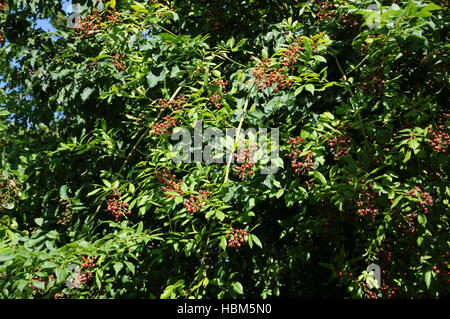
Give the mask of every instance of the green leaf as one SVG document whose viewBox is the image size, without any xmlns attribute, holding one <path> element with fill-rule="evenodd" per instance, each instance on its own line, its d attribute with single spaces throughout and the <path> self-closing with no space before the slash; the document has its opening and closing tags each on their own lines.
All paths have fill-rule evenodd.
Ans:
<svg viewBox="0 0 450 319">
<path fill-rule="evenodd" d="M 45 285 L 43 281 L 33 280 L 33 284 L 36 288 L 41 290 L 45 290 Z"/>
<path fill-rule="evenodd" d="M 83 102 L 87 100 L 94 90 L 94 89 L 87 87 L 83 90 L 81 97 Z"/>
<path fill-rule="evenodd" d="M 404 160 L 403 158 L 403 163 L 405 163 L 410 159 L 411 155 L 411 150 L 408 150 L 405 155 Z"/>
<path fill-rule="evenodd" d="M 43 223 L 43 218 L 35 218 L 34 220 L 37 225 L 41 227 Z"/>
<path fill-rule="evenodd" d="M 251 236 L 252 240 L 255 244 L 261 248 L 262 248 L 262 244 L 258 237 L 255 235 L 254 234 L 250 234 L 249 237 Z"/>
<path fill-rule="evenodd" d="M 220 242 L 219 247 L 223 250 L 225 251 L 227 246 L 227 241 L 225 236 L 222 236 L 220 240 Z"/>
<path fill-rule="evenodd" d="M 134 276 L 135 272 L 135 267 L 133 263 L 132 265 L 132 263 L 128 261 L 124 261 L 124 262 L 127 267 L 132 273 Z"/>
<path fill-rule="evenodd" d="M 403 195 L 401 195 L 397 197 L 393 202 L 390 208 L 391 208 L 391 209 L 395 207 L 403 197 Z"/>
<path fill-rule="evenodd" d="M 233 282 L 231 285 L 233 289 L 233 291 L 234 291 L 239 294 L 243 294 L 243 287 L 241 283 L 239 282 Z"/>
<path fill-rule="evenodd" d="M 124 266 L 125 265 L 121 262 L 115 262 L 113 266 L 114 269 L 116 274 L 117 275 Z"/>
<path fill-rule="evenodd" d="M 422 238 L 421 236 L 417 238 L 417 245 L 420 247 L 423 241 L 423 236 Z"/>
<path fill-rule="evenodd" d="M 313 95 L 314 95 L 315 88 L 314 85 L 310 84 L 306 84 L 305 86 L 305 90 L 308 91 Z"/>
<path fill-rule="evenodd" d="M 58 284 L 64 281 L 67 275 L 67 271 L 63 268 L 56 268 L 55 271 L 55 273 L 57 281 Z"/>
<path fill-rule="evenodd" d="M 111 8 L 115 8 L 116 4 L 116 0 L 111 0 L 110 2 L 110 6 Z"/>
<path fill-rule="evenodd" d="M 173 288 L 172 286 L 168 286 L 161 295 L 160 298 L 161 299 L 168 299 L 170 298 L 172 294 Z"/>
<path fill-rule="evenodd" d="M 425 274 L 424 278 L 427 288 L 428 289 L 429 289 L 431 280 L 432 273 L 431 271 L 427 271 Z"/>
<path fill-rule="evenodd" d="M 60 198 L 64 200 L 69 200 L 67 193 L 67 190 L 68 186 L 66 185 L 64 185 L 60 187 Z"/>
<path fill-rule="evenodd" d="M 218 210 L 217 210 L 215 214 L 216 218 L 218 218 L 221 222 L 225 217 L 225 215 L 222 211 Z"/>
<path fill-rule="evenodd" d="M 321 183 L 325 185 L 326 183 L 327 185 L 327 181 L 324 175 L 318 171 L 314 171 L 314 177 L 318 179 Z"/>
<path fill-rule="evenodd" d="M 128 189 L 129 187 L 129 192 L 132 194 L 134 194 L 135 190 L 135 186 L 131 183 L 130 182 Z"/>
<path fill-rule="evenodd" d="M 418 221 L 421 226 L 425 227 L 426 223 L 427 223 L 427 219 L 425 215 L 423 214 L 419 214 L 418 217 Z"/>
</svg>

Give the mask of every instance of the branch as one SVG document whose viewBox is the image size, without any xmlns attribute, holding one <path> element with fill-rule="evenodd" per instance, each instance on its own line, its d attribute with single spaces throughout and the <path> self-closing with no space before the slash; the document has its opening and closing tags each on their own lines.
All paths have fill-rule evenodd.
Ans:
<svg viewBox="0 0 450 319">
<path fill-rule="evenodd" d="M 237 130 L 234 143 L 233 148 L 229 157 L 227 161 L 224 183 L 227 183 L 229 179 L 229 174 L 231 163 L 233 157 L 233 153 L 237 143 L 240 133 L 243 122 L 248 105 L 250 95 L 248 95 L 244 105 L 243 111 Z"/>
<path fill-rule="evenodd" d="M 148 134 L 149 130 L 154 126 L 155 122 L 159 119 L 163 112 L 163 110 L 160 110 L 160 111 L 154 120 L 140 137 L 128 155 L 126 159 L 121 167 L 119 171 L 119 173 L 124 169 L 126 165 L 129 161 L 139 145 L 142 141 L 144 137 Z M 179 86 L 172 96 L 170 97 L 169 101 L 173 100 L 179 92 L 183 86 Z"/>
<path fill-rule="evenodd" d="M 336 56 L 334 54 L 333 56 L 334 58 L 338 68 L 342 76 L 346 82 L 345 86 L 347 90 L 352 98 L 355 97 L 355 96 L 348 84 L 347 77 L 340 64 Z M 369 151 L 369 144 L 367 138 L 366 132 L 364 126 L 361 115 L 358 111 L 358 108 L 357 110 L 357 114 L 363 134 L 364 139 L 367 151 L 368 149 Z"/>
</svg>

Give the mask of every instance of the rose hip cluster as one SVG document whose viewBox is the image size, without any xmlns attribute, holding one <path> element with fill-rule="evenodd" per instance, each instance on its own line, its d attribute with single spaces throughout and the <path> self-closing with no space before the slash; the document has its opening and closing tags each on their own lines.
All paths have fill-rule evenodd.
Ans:
<svg viewBox="0 0 450 319">
<path fill-rule="evenodd" d="M 15 179 L 8 179 L 6 180 L 0 180 L 0 213 L 4 210 L 3 206 L 15 202 L 20 193 L 23 189 L 23 187 L 21 183 Z"/>
<path fill-rule="evenodd" d="M 217 109 L 218 109 L 222 106 L 220 102 L 222 101 L 222 95 L 227 93 L 226 88 L 227 84 L 228 86 L 229 81 L 224 81 L 220 79 L 210 83 L 210 87 L 212 85 L 218 85 L 220 89 L 220 91 L 215 91 L 217 90 L 212 91 L 211 94 L 208 99 L 208 105 L 213 106 Z"/>
<path fill-rule="evenodd" d="M 255 78 L 257 86 L 260 91 L 275 84 L 274 93 L 286 87 L 291 85 L 291 81 L 286 78 L 285 70 L 281 68 L 280 69 L 276 68 L 270 69 L 271 58 L 263 58 L 259 64 L 254 70 L 253 75 Z"/>
<path fill-rule="evenodd" d="M 153 126 L 152 134 L 156 135 L 157 136 L 164 135 L 168 135 L 170 134 L 169 129 L 176 127 L 177 119 L 168 115 L 163 118 L 163 121 L 159 123 L 155 123 L 154 128 Z"/>
<path fill-rule="evenodd" d="M 417 185 L 413 190 L 409 190 L 406 194 L 410 196 L 412 196 L 419 199 L 418 203 L 419 205 L 424 207 L 424 211 L 427 212 L 428 210 L 429 209 L 425 206 L 429 206 L 433 204 L 433 200 L 429 192 L 423 192 Z"/>
<path fill-rule="evenodd" d="M 122 219 L 125 215 L 130 215 L 132 211 L 128 210 L 129 204 L 120 200 L 121 194 L 116 187 L 115 189 L 114 187 L 114 193 L 111 194 L 110 197 L 107 202 L 107 207 L 108 211 L 112 212 L 115 218 L 116 223 L 117 222 Z"/>
<path fill-rule="evenodd" d="M 199 212 L 204 204 L 205 201 L 207 201 L 207 196 L 209 195 L 208 191 L 201 190 L 199 191 L 200 195 L 192 195 L 187 199 L 185 200 L 184 205 L 189 213 Z"/>
<path fill-rule="evenodd" d="M 157 102 L 160 108 L 165 109 L 169 108 L 167 107 L 171 107 L 175 110 L 179 110 L 183 108 L 183 106 L 187 104 L 186 98 L 185 95 L 181 95 L 174 100 L 167 101 L 169 100 L 165 99 L 158 99 Z"/>
<path fill-rule="evenodd" d="M 430 125 L 428 128 L 428 133 L 430 136 L 427 142 L 432 147 L 434 152 L 439 153 L 446 153 L 450 151 L 450 137 L 449 133 L 445 131 L 445 129 L 444 125 L 438 125 L 437 129 L 432 129 L 434 128 Z M 447 117 L 450 117 L 450 114 L 446 114 Z"/>
<path fill-rule="evenodd" d="M 81 39 L 89 37 L 93 37 L 97 32 L 101 31 L 108 25 L 118 25 L 122 19 L 115 8 L 111 10 L 114 12 L 109 12 L 105 11 L 101 12 L 97 9 L 93 9 L 91 14 L 84 18 L 79 21 L 74 27 L 76 36 L 80 36 Z M 107 14 L 106 19 L 103 19 L 102 14 Z"/>
<path fill-rule="evenodd" d="M 166 169 L 161 170 L 163 171 L 156 171 L 156 178 L 158 182 L 162 184 L 162 188 L 164 192 L 174 193 L 178 193 L 179 195 L 183 195 L 184 193 L 181 189 L 182 181 L 180 178 L 177 182 L 176 177 L 176 175 L 171 173 L 171 172 Z M 175 199 L 175 195 L 169 194 L 165 194 L 163 195 L 169 198 Z"/>
<path fill-rule="evenodd" d="M 62 215 L 57 222 L 57 224 L 64 226 L 70 223 L 72 216 L 72 207 L 71 202 L 63 199 L 60 199 L 59 202 L 60 204 L 65 206 L 65 208 L 62 214 Z"/>
<path fill-rule="evenodd" d="M 229 233 L 225 234 L 228 239 L 228 247 L 241 247 L 241 246 L 247 239 L 248 233 L 245 231 L 241 229 L 233 229 L 233 227 L 229 227 Z"/>
<path fill-rule="evenodd" d="M 123 61 L 123 58 L 125 58 L 125 54 L 120 54 L 120 52 L 117 52 L 112 58 L 112 62 L 113 62 L 116 69 L 120 71 L 124 71 L 127 67 Z"/>
<path fill-rule="evenodd" d="M 360 193 L 359 198 L 356 202 L 357 208 L 358 206 L 357 212 L 358 216 L 362 217 L 367 216 L 372 221 L 374 221 L 379 211 L 378 209 L 374 208 L 374 201 L 377 195 L 373 191 L 373 185 L 364 179 L 360 181 L 360 186 L 365 185 L 368 189 L 361 189 Z"/>
<path fill-rule="evenodd" d="M 257 148 L 254 144 L 249 144 L 246 142 L 244 142 L 244 147 L 239 149 L 237 154 L 233 154 L 238 164 L 235 165 L 236 175 L 243 180 L 248 176 L 255 174 L 254 168 L 255 164 L 252 155 Z"/>
</svg>

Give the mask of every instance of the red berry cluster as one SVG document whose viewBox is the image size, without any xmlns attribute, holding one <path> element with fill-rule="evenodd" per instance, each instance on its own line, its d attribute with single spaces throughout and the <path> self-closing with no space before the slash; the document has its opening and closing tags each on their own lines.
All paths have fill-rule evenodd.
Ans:
<svg viewBox="0 0 450 319">
<path fill-rule="evenodd" d="M 228 239 L 228 247 L 241 247 L 242 244 L 246 241 L 248 234 L 247 232 L 242 230 L 243 229 L 233 229 L 233 227 L 229 227 L 229 233 L 225 234 Z"/>
<path fill-rule="evenodd" d="M 222 96 L 218 93 L 215 91 L 213 91 L 209 97 L 208 100 L 208 105 L 213 106 L 217 109 L 218 109 L 222 106 L 220 102 L 221 102 L 222 98 Z"/>
<path fill-rule="evenodd" d="M 95 258 L 96 257 L 84 257 L 84 256 L 82 257 L 83 263 L 81 266 L 82 269 L 90 269 L 94 267 L 95 267 L 95 262 L 94 264 Z"/>
<path fill-rule="evenodd" d="M 284 156 L 291 159 L 291 167 L 295 169 L 295 173 L 300 173 L 304 175 L 311 170 L 315 166 L 314 161 L 314 155 L 312 151 L 309 151 L 307 154 L 301 155 L 303 151 L 297 148 L 292 150 Z M 298 137 L 296 138 L 290 138 L 287 144 L 295 146 L 305 141 L 303 138 Z"/>
<path fill-rule="evenodd" d="M 412 216 L 405 216 L 405 218 L 406 226 L 404 227 L 400 224 L 397 225 L 398 228 L 402 230 L 405 235 L 410 235 L 416 231 L 417 229 L 417 225 L 413 218 L 417 217 L 417 214 L 413 214 Z"/>
<path fill-rule="evenodd" d="M 0 180 L 0 213 L 5 209 L 4 206 L 8 205 L 6 204 L 14 203 L 19 195 L 23 188 L 22 184 L 18 181 L 15 179 L 6 179 L 4 180 Z"/>
<path fill-rule="evenodd" d="M 281 65 L 282 64 L 286 67 L 290 67 L 294 65 L 298 62 L 300 52 L 304 51 L 305 49 L 303 46 L 303 40 L 300 38 L 296 38 L 289 46 L 286 52 L 285 51 L 282 55 Z M 294 68 L 291 68 L 291 71 L 294 71 Z"/>
<path fill-rule="evenodd" d="M 218 109 L 222 106 L 220 102 L 222 99 L 222 95 L 227 93 L 226 88 L 227 84 L 228 86 L 229 81 L 224 81 L 220 79 L 210 83 L 210 87 L 212 85 L 218 85 L 220 89 L 220 91 L 212 91 L 211 94 L 208 99 L 208 105 L 213 106 L 217 109 Z"/>
<path fill-rule="evenodd" d="M 343 24 L 347 26 L 350 26 L 355 29 L 359 29 L 360 25 L 361 27 L 362 21 L 361 16 L 352 14 L 342 15 L 341 17 Z"/>
<path fill-rule="evenodd" d="M 397 288 L 396 286 L 390 287 L 389 285 L 385 284 L 381 286 L 380 289 L 382 293 L 385 292 L 387 296 L 388 299 L 390 299 L 395 295 Z M 364 290 L 366 298 L 374 299 L 378 299 L 378 296 L 376 292 L 368 289 L 367 286 L 367 284 L 364 284 Z"/>
<path fill-rule="evenodd" d="M 444 280 L 447 279 L 447 283 L 450 283 L 450 277 L 449 279 L 450 273 L 448 266 L 448 261 L 447 261 L 449 254 L 449 252 L 445 252 L 445 258 L 444 256 L 445 261 L 439 260 L 438 259 L 437 264 L 432 267 L 432 268 L 436 275 L 437 275 L 444 279 Z"/>
<path fill-rule="evenodd" d="M 109 13 L 106 11 L 101 12 L 97 9 L 93 9 L 91 14 L 84 18 L 79 21 L 75 26 L 76 32 L 75 30 L 75 35 L 80 37 L 81 39 L 89 37 L 93 37 L 96 33 L 101 31 L 108 25 L 118 25 L 122 19 L 115 8 Z M 105 21 L 102 16 L 105 12 L 107 15 Z"/>
<path fill-rule="evenodd" d="M 3 45 L 4 41 L 4 37 L 2 32 L 0 32 L 0 45 Z"/>
<path fill-rule="evenodd" d="M 381 95 L 385 86 L 385 77 L 382 72 L 381 70 L 374 70 L 374 71 L 367 74 L 363 75 L 362 81 L 363 85 L 361 87 L 362 90 L 368 93 L 371 93 L 375 95 Z"/>
<path fill-rule="evenodd" d="M 131 212 L 129 209 L 128 211 L 129 204 L 126 202 L 122 202 L 122 200 L 120 200 L 121 194 L 121 193 L 117 191 L 117 188 L 114 188 L 114 193 L 111 194 L 109 200 L 108 198 L 107 207 L 108 211 L 112 212 L 115 218 L 116 223 L 117 222 L 125 216 L 126 214 L 130 216 Z"/>
<path fill-rule="evenodd" d="M 124 71 L 127 67 L 123 61 L 122 59 L 125 57 L 125 54 L 120 54 L 118 51 L 112 58 L 112 62 L 113 62 L 116 69 L 120 71 Z"/>
<path fill-rule="evenodd" d="M 167 101 L 169 100 L 165 99 L 158 99 L 157 101 L 159 106 L 163 109 L 165 109 L 169 107 L 169 106 L 173 108 L 174 110 L 178 110 L 182 109 L 185 104 L 187 104 L 186 98 L 185 95 L 181 95 L 174 100 Z"/>
<path fill-rule="evenodd" d="M 6 7 L 8 6 L 8 4 L 6 0 L 0 0 L 0 12 L 4 12 Z"/>
<path fill-rule="evenodd" d="M 191 195 L 189 199 L 186 199 L 184 205 L 189 213 L 198 212 L 200 211 L 204 203 L 207 199 L 208 191 L 205 191 L 201 190 L 199 191 L 200 195 Z"/>
<path fill-rule="evenodd" d="M 236 175 L 243 180 L 248 176 L 255 174 L 254 167 L 255 163 L 251 155 L 257 148 L 254 144 L 249 144 L 244 141 L 244 147 L 239 149 L 238 154 L 233 154 L 238 164 L 235 165 Z"/>
<path fill-rule="evenodd" d="M 94 263 L 95 257 L 84 257 L 83 255 L 82 260 L 83 258 L 83 264 L 81 265 L 81 269 L 80 271 L 76 273 L 77 279 L 73 279 L 72 282 L 75 288 L 81 288 L 81 287 L 86 285 L 88 280 L 92 278 L 93 278 L 93 272 L 89 269 L 92 269 L 96 264 Z"/>
<path fill-rule="evenodd" d="M 221 16 L 224 6 L 223 1 L 217 0 L 209 0 L 207 2 L 210 8 L 210 9 L 205 12 L 204 16 L 208 22 L 212 25 L 211 31 L 214 32 L 224 27 Z"/>
<path fill-rule="evenodd" d="M 219 79 L 214 81 L 209 84 L 210 86 L 214 85 L 218 85 L 222 92 L 225 94 L 227 93 L 226 88 L 229 83 L 229 81 L 228 80 L 224 81 L 221 79 Z"/>
<path fill-rule="evenodd" d="M 368 35 L 368 38 L 371 39 L 370 43 L 362 43 L 361 46 L 361 54 L 365 54 L 369 53 L 369 50 L 373 48 L 373 49 L 378 50 L 384 47 L 387 39 L 384 33 L 380 34 L 372 34 Z"/>
<path fill-rule="evenodd" d="M 418 203 L 419 205 L 424 207 L 424 211 L 427 212 L 428 210 L 428 208 L 424 206 L 429 206 L 433 204 L 433 200 L 431 196 L 428 192 L 424 192 L 417 186 L 412 190 L 407 191 L 407 195 L 415 197 L 419 199 Z"/>
<path fill-rule="evenodd" d="M 445 153 L 450 151 L 450 137 L 449 133 L 445 131 L 445 129 L 444 125 L 438 125 L 437 130 L 433 130 L 431 124 L 428 128 L 428 133 L 432 136 L 428 139 L 428 143 L 433 149 L 436 153 Z M 446 114 L 448 118 L 449 116 L 450 118 L 450 114 Z"/>
<path fill-rule="evenodd" d="M 277 68 L 269 69 L 271 60 L 270 58 L 263 58 L 259 64 L 255 69 L 253 75 L 255 78 L 257 86 L 260 91 L 275 84 L 274 93 L 286 86 L 291 86 L 291 81 L 286 79 L 285 70 L 280 68 L 280 69 Z"/>
<path fill-rule="evenodd" d="M 72 216 L 72 206 L 70 202 L 66 200 L 62 199 L 60 199 L 59 202 L 61 205 L 65 205 L 65 209 L 62 214 L 62 215 L 58 221 L 56 223 L 64 226 L 70 223 Z"/>
<path fill-rule="evenodd" d="M 347 273 L 343 271 L 339 271 L 337 274 L 338 279 L 343 279 L 341 280 L 349 281 L 353 279 L 353 274 L 351 273 Z"/>
<path fill-rule="evenodd" d="M 330 147 L 330 151 L 334 154 L 334 159 L 339 159 L 341 156 L 346 155 L 349 153 L 349 146 L 351 143 L 350 135 L 346 132 L 343 134 L 334 133 L 332 137 L 329 137 L 326 141 L 329 147 Z M 344 125 L 344 129 L 348 127 Z M 325 136 L 322 137 L 325 138 Z"/>
<path fill-rule="evenodd" d="M 333 3 L 326 0 L 314 0 L 313 9 L 318 12 L 315 15 L 320 21 L 329 19 L 333 18 L 336 14 L 338 12 L 333 9 L 335 5 Z"/>
<path fill-rule="evenodd" d="M 156 171 L 156 179 L 157 179 L 159 183 L 163 184 L 162 188 L 164 192 L 175 193 L 179 193 L 177 194 L 183 195 L 183 191 L 181 189 L 182 181 L 180 178 L 177 182 L 176 177 L 176 175 L 171 173 L 171 172 L 166 169 L 161 170 L 163 171 Z M 163 195 L 169 198 L 175 199 L 175 195 L 169 194 L 165 194 Z"/>
<path fill-rule="evenodd" d="M 379 211 L 378 209 L 374 208 L 374 201 L 377 195 L 373 191 L 373 185 L 364 179 L 360 181 L 360 186 L 365 185 L 368 189 L 361 189 L 360 194 L 356 203 L 357 207 L 357 212 L 358 216 L 362 217 L 367 216 L 372 221 L 374 221 Z"/>
<path fill-rule="evenodd" d="M 158 123 L 155 124 L 153 128 L 152 133 L 156 135 L 156 136 L 165 135 L 169 135 L 169 129 L 175 127 L 176 127 L 177 119 L 168 115 L 164 117 L 162 122 Z"/>
</svg>

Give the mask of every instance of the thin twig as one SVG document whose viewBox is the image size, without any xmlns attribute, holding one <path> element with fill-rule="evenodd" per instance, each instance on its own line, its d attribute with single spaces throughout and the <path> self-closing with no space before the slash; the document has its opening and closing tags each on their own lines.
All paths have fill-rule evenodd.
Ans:
<svg viewBox="0 0 450 319">
<path fill-rule="evenodd" d="M 249 101 L 249 99 L 250 95 L 248 95 L 244 105 L 243 111 L 237 130 L 233 147 L 228 159 L 227 158 L 227 163 L 225 175 L 224 183 L 227 183 L 229 179 L 229 173 L 234 150 L 237 144 L 241 129 L 245 116 Z"/>
<path fill-rule="evenodd" d="M 123 164 L 119 171 L 119 173 L 121 172 L 129 161 L 139 145 L 142 141 L 144 137 L 148 134 L 149 131 L 160 117 L 163 113 L 163 109 L 162 108 L 156 117 L 153 121 L 147 128 L 143 134 L 140 137 L 136 143 L 133 147 Z M 179 92 L 183 86 L 179 86 L 172 96 L 168 101 L 172 101 L 176 96 Z"/>
<path fill-rule="evenodd" d="M 352 98 L 355 96 L 348 84 L 347 77 L 338 60 L 336 56 L 334 54 L 333 56 L 334 58 L 338 68 L 342 76 L 346 83 L 345 86 L 347 90 Z M 364 126 L 361 115 L 358 111 L 358 109 L 356 110 L 358 118 L 363 133 L 364 141 L 365 141 L 366 149 L 369 150 L 369 144 L 367 138 L 366 132 Z"/>
<path fill-rule="evenodd" d="M 121 168 L 118 173 L 120 173 L 129 161 L 131 158 L 133 154 L 143 139 L 147 134 L 154 124 L 159 118 L 163 112 L 163 110 L 161 110 L 158 114 L 156 118 L 154 120 L 140 137 L 128 155 Z M 91 219 L 91 222 L 95 217 L 98 213 L 103 203 L 106 199 L 107 198 L 103 198 L 101 202 L 98 206 L 94 214 Z M 173 100 L 177 95 L 182 88 L 182 85 L 180 85 L 175 92 L 174 92 L 169 101 Z"/>
</svg>

